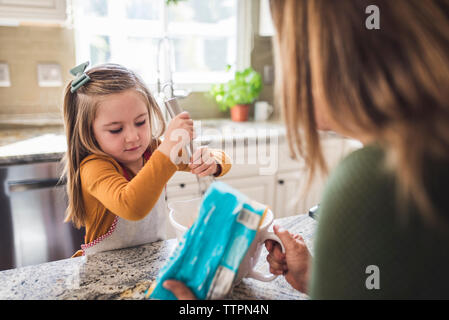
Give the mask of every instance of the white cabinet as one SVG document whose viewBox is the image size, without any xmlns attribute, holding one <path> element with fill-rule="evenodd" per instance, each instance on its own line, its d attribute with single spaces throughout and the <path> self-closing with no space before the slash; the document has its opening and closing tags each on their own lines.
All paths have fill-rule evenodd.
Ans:
<svg viewBox="0 0 449 320">
<path fill-rule="evenodd" d="M 198 191 L 198 187 L 196 183 L 185 183 L 181 182 L 181 183 L 167 185 L 166 193 L 167 199 L 170 199 L 170 201 L 187 200 L 200 196 Z"/>
<path fill-rule="evenodd" d="M 14 22 L 18 23 L 24 21 L 64 22 L 67 17 L 66 9 L 67 7 L 66 0 L 0 0 L 0 20 Z"/>
<path fill-rule="evenodd" d="M 280 152 L 280 164 L 278 172 L 276 176 L 276 195 L 275 214 L 276 218 L 290 216 L 295 214 L 308 213 L 309 209 L 319 203 L 326 184 L 327 176 L 318 173 L 308 185 L 308 173 L 307 169 L 302 161 L 294 161 L 289 158 L 287 145 L 285 144 L 279 148 Z M 329 136 L 321 140 L 324 157 L 330 174 L 333 170 L 344 157 L 362 146 L 360 142 L 353 140 L 337 137 Z"/>
<path fill-rule="evenodd" d="M 274 209 L 274 181 L 273 176 L 255 176 L 253 177 L 248 177 L 229 179 L 222 179 L 223 182 L 228 184 L 232 187 L 240 191 L 252 199 L 269 206 Z"/>
<path fill-rule="evenodd" d="M 197 182 L 195 177 L 193 174 L 186 172 L 176 172 L 174 176 L 170 180 L 167 185 L 166 192 L 167 200 L 169 201 L 187 200 L 195 198 L 200 196 Z"/>
</svg>

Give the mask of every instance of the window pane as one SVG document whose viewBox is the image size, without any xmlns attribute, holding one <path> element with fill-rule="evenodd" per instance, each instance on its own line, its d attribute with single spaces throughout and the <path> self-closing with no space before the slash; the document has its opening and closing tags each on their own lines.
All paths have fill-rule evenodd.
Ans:
<svg viewBox="0 0 449 320">
<path fill-rule="evenodd" d="M 220 71 L 225 69 L 228 62 L 227 56 L 228 48 L 228 39 L 224 38 L 220 38 L 216 39 L 204 39 L 203 56 L 205 61 L 205 65 L 207 66 L 210 71 Z"/>
<path fill-rule="evenodd" d="M 159 40 L 145 37 L 129 37 L 127 43 L 125 57 L 126 62 L 123 62 L 127 67 L 133 70 L 139 74 L 146 82 L 156 82 L 157 76 L 156 54 L 158 41 Z"/>
<path fill-rule="evenodd" d="M 228 43 L 232 38 L 221 37 L 219 38 L 191 37 L 185 37 L 181 38 L 175 38 L 173 41 L 175 57 L 175 72 L 200 72 L 221 71 L 225 69 L 227 64 L 233 63 L 232 59 L 228 56 Z"/>
<path fill-rule="evenodd" d="M 169 6 L 169 22 L 186 22 L 191 21 L 205 23 L 216 23 L 223 20 L 234 18 L 236 14 L 236 0 L 189 0 L 180 2 L 174 6 Z"/>
<path fill-rule="evenodd" d="M 155 0 L 127 0 L 127 18 L 132 19 L 156 20 L 160 18 L 160 5 L 159 7 L 160 2 Z"/>
<path fill-rule="evenodd" d="M 183 38 L 173 39 L 174 50 L 175 56 L 175 72 L 190 72 L 196 69 L 198 72 L 205 71 L 205 66 L 201 60 L 201 56 L 197 50 L 199 46 L 198 39 L 195 37 L 191 37 L 187 38 Z"/>
<path fill-rule="evenodd" d="M 234 64 L 236 59 L 237 19 L 237 0 L 190 0 L 179 2 L 177 6 L 168 6 L 169 19 L 168 28 L 169 37 L 173 39 L 175 56 L 175 73 L 193 73 L 224 72 L 227 64 Z"/>
<path fill-rule="evenodd" d="M 90 55 L 91 65 L 95 65 L 103 63 L 110 62 L 109 61 L 111 57 L 109 36 L 100 36 L 96 35 L 98 36 L 93 36 L 90 42 Z"/>
<path fill-rule="evenodd" d="M 95 16 L 104 17 L 108 15 L 108 11 L 107 0 L 91 0 L 87 1 L 78 1 L 78 4 L 83 6 L 84 8 L 84 13 L 89 16 Z"/>
</svg>

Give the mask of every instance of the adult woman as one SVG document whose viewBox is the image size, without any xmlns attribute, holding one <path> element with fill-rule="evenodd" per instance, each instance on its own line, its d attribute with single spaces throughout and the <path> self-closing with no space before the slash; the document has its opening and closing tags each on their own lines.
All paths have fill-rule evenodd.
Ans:
<svg viewBox="0 0 449 320">
<path fill-rule="evenodd" d="M 318 129 L 330 129 L 363 142 L 365 147 L 348 156 L 331 174 L 322 198 L 313 260 L 301 239 L 295 239 L 286 231 L 276 230 L 287 250 L 284 256 L 273 243 L 267 243 L 272 273 L 283 273 L 291 285 L 317 299 L 336 298 L 449 298 L 449 250 L 445 247 L 449 241 L 449 200 L 446 194 L 449 184 L 449 1 L 421 1 L 401 0 L 393 1 L 271 0 L 273 21 L 276 28 L 277 88 L 284 113 L 290 146 L 293 154 L 304 158 L 312 172 L 325 168 L 318 139 Z M 364 21 L 370 17 L 365 8 L 375 4 L 379 10 L 379 29 L 368 29 Z"/>
</svg>

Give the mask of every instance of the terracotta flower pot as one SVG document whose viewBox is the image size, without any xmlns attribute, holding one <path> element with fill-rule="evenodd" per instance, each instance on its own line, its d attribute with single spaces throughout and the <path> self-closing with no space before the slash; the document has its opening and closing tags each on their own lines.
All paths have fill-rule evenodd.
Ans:
<svg viewBox="0 0 449 320">
<path fill-rule="evenodd" d="M 250 105 L 246 104 L 237 104 L 230 109 L 231 117 L 232 121 L 241 122 L 248 121 L 248 118 Z"/>
</svg>

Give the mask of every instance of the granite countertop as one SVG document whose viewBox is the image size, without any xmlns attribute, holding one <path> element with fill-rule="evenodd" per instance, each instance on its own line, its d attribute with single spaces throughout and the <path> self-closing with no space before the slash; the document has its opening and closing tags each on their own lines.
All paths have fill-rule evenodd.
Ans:
<svg viewBox="0 0 449 320">
<path fill-rule="evenodd" d="M 31 266 L 8 270 L 0 272 L 0 299 L 114 299 L 118 300 L 127 299 L 144 299 L 145 292 L 156 278 L 159 271 L 173 251 L 177 244 L 176 239 L 170 239 L 140 246 L 98 253 L 91 256 L 72 258 Z M 283 277 L 279 277 L 271 282 L 262 282 L 254 279 L 244 278 L 241 283 L 233 288 L 227 299 L 289 300 L 296 299 L 308 299 L 308 296 L 292 288 Z M 275 223 L 294 233 L 298 233 L 302 235 L 309 249 L 313 254 L 313 237 L 316 226 L 316 221 L 307 215 L 298 215 L 276 220 Z M 264 247 L 256 268 L 260 271 L 267 273 L 266 250 Z"/>
<path fill-rule="evenodd" d="M 54 161 L 60 161 L 66 150 L 66 141 L 63 127 L 55 124 L 51 125 L 35 126 L 1 126 L 0 120 L 0 166 L 4 166 L 39 162 Z M 254 122 L 250 121 L 246 122 L 238 123 L 225 119 L 212 119 L 208 120 L 199 120 L 195 121 L 195 126 L 198 138 L 193 141 L 198 145 L 210 145 L 214 147 L 219 147 L 231 140 L 236 144 L 240 141 L 243 145 L 253 143 L 257 141 L 269 142 L 271 137 L 275 137 L 278 143 L 285 139 L 285 128 L 281 123 L 269 121 L 265 122 Z"/>
</svg>

